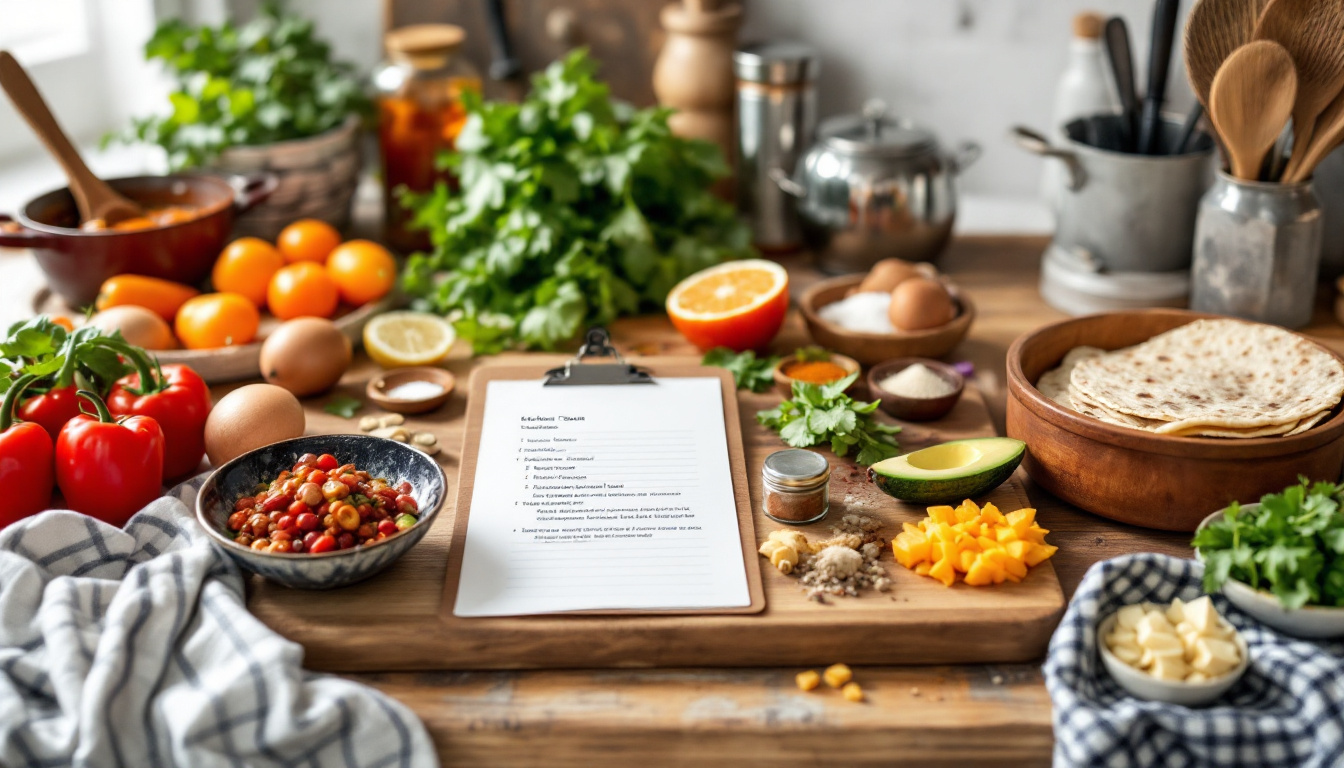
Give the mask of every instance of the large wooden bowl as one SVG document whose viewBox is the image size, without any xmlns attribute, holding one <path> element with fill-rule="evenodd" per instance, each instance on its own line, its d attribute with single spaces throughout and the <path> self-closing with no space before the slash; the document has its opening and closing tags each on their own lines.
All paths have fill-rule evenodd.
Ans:
<svg viewBox="0 0 1344 768">
<path fill-rule="evenodd" d="M 1234 501 L 1255 502 L 1265 493 L 1278 492 L 1304 475 L 1314 480 L 1337 480 L 1344 464 L 1344 416 L 1339 406 L 1326 421 L 1302 434 L 1289 437 L 1230 439 L 1164 436 L 1103 423 L 1060 406 L 1042 395 L 1034 385 L 1042 373 L 1057 366 L 1067 351 L 1082 344 L 1112 350 L 1137 344 L 1158 334 L 1209 315 L 1177 310 L 1158 309 L 1110 313 L 1076 318 L 1045 326 L 1016 340 L 1008 352 L 1007 434 L 1028 444 L 1023 466 L 1035 482 L 1061 499 L 1100 516 L 1145 527 L 1176 531 L 1193 531 L 1204 517 Z"/>
<path fill-rule="evenodd" d="M 820 308 L 842 299 L 864 279 L 861 274 L 833 278 L 817 283 L 804 293 L 798 304 L 813 339 L 818 345 L 850 357 L 865 365 L 872 365 L 895 358 L 910 357 L 940 358 L 948 354 L 966 337 L 975 318 L 975 308 L 967 296 L 950 285 L 949 289 L 958 307 L 958 315 L 945 325 L 923 331 L 904 331 L 891 334 L 882 334 L 851 331 L 822 319 L 817 313 Z"/>
</svg>

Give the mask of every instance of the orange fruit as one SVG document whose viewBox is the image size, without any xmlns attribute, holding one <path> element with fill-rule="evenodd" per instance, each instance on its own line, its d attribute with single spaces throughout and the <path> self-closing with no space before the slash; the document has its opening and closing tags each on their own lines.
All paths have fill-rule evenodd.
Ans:
<svg viewBox="0 0 1344 768">
<path fill-rule="evenodd" d="M 349 304 L 357 306 L 380 299 L 392 289 L 396 278 L 396 263 L 389 251 L 381 245 L 367 240 L 353 240 L 340 245 L 331 252 L 326 263 L 326 270 L 338 287 L 342 299 Z"/>
<path fill-rule="evenodd" d="M 341 235 L 334 227 L 323 221 L 315 219 L 300 219 L 283 228 L 277 240 L 277 247 L 287 262 L 311 261 L 324 264 L 332 250 L 341 243 Z"/>
<path fill-rule="evenodd" d="M 690 341 L 703 351 L 722 346 L 738 351 L 766 348 L 782 326 L 789 304 L 787 271 L 779 264 L 764 260 L 742 260 L 723 264 L 697 272 L 678 283 L 668 295 L 666 308 L 673 325 Z"/>
<path fill-rule="evenodd" d="M 321 265 L 308 261 L 300 261 L 286 266 L 277 271 L 269 283 L 267 294 L 267 305 L 273 315 L 283 320 L 304 316 L 329 318 L 335 313 L 339 300 L 337 285 Z"/>
<path fill-rule="evenodd" d="M 236 293 L 245 297 L 255 305 L 260 306 L 265 303 L 267 288 L 272 277 L 285 263 L 285 259 L 277 249 L 266 241 L 253 237 L 244 237 L 230 243 L 221 253 L 212 270 L 212 282 L 216 291 Z"/>
<path fill-rule="evenodd" d="M 175 323 L 176 335 L 187 349 L 207 349 L 247 344 L 254 340 L 258 329 L 260 318 L 257 306 L 240 294 L 224 292 L 201 295 L 187 300 L 178 311 Z"/>
</svg>

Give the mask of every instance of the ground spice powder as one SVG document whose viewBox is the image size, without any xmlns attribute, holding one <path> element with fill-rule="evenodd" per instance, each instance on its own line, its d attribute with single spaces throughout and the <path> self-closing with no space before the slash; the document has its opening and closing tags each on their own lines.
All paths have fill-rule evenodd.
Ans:
<svg viewBox="0 0 1344 768">
<path fill-rule="evenodd" d="M 840 380 L 848 375 L 848 371 L 835 363 L 827 361 L 811 361 L 797 363 L 787 367 L 784 372 L 790 378 L 807 383 L 818 384 L 825 384 Z"/>
</svg>

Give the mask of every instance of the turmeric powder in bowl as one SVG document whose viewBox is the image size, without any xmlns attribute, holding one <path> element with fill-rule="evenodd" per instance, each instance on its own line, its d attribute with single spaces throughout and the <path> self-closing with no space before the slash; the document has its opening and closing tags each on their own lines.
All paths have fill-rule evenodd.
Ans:
<svg viewBox="0 0 1344 768">
<path fill-rule="evenodd" d="M 827 361 L 800 361 L 784 368 L 783 373 L 791 379 L 808 383 L 821 385 L 837 381 L 849 375 L 850 371 L 833 362 Z"/>
</svg>

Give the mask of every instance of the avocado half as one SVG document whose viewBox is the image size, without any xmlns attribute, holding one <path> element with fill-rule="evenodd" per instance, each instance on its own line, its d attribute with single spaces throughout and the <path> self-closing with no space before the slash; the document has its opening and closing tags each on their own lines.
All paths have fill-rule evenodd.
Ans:
<svg viewBox="0 0 1344 768">
<path fill-rule="evenodd" d="M 1026 444 L 1019 440 L 1001 437 L 954 440 L 880 462 L 869 467 L 869 477 L 884 493 L 904 501 L 930 503 L 970 499 L 987 493 L 1005 482 L 1018 467 L 1025 453 Z"/>
</svg>

